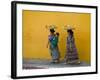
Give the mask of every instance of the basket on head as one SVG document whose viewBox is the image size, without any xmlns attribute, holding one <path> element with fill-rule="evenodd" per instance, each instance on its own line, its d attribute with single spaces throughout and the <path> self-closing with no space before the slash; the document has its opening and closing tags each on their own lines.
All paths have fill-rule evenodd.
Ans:
<svg viewBox="0 0 100 80">
<path fill-rule="evenodd" d="M 54 25 L 48 25 L 50 26 L 46 25 L 45 28 L 49 30 L 51 29 L 55 29 L 54 30 L 58 28 Z"/>
<path fill-rule="evenodd" d="M 75 30 L 75 27 L 74 29 L 71 25 L 68 25 L 64 26 L 64 29 L 67 30 Z"/>
</svg>

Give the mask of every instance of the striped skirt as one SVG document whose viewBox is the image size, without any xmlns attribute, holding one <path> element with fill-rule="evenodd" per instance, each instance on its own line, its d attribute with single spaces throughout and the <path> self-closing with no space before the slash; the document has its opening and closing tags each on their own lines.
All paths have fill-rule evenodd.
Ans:
<svg viewBox="0 0 100 80">
<path fill-rule="evenodd" d="M 79 61 L 79 57 L 78 54 L 77 49 L 74 43 L 73 43 L 71 48 L 69 44 L 67 44 L 67 48 L 66 57 L 65 55 L 66 62 L 71 63 L 75 63 Z"/>
</svg>

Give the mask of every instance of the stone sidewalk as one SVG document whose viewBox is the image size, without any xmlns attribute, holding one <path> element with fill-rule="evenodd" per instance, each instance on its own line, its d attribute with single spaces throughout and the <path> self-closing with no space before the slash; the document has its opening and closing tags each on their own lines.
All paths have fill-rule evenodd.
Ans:
<svg viewBox="0 0 100 80">
<path fill-rule="evenodd" d="M 24 59 L 23 62 L 23 69 L 41 69 L 54 68 L 58 68 L 71 67 L 79 67 L 90 66 L 90 64 L 88 64 L 85 62 L 81 61 L 81 63 L 79 64 L 65 64 L 65 62 L 63 61 L 58 62 L 60 63 L 51 63 L 50 60 L 46 60 L 36 59 Z"/>
</svg>

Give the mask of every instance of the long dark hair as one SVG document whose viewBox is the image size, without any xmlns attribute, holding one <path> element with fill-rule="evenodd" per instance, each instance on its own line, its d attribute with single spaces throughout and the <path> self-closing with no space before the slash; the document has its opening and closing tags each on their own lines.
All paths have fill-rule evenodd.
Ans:
<svg viewBox="0 0 100 80">
<path fill-rule="evenodd" d="M 67 30 L 68 34 L 69 32 L 72 38 L 73 36 L 73 31 L 71 30 Z"/>
</svg>

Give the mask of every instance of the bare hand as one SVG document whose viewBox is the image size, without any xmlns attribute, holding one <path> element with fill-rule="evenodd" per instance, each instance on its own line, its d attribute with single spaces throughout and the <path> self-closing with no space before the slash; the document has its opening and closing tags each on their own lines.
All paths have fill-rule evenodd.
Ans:
<svg viewBox="0 0 100 80">
<path fill-rule="evenodd" d="M 48 48 L 48 45 L 45 46 Z"/>
</svg>

